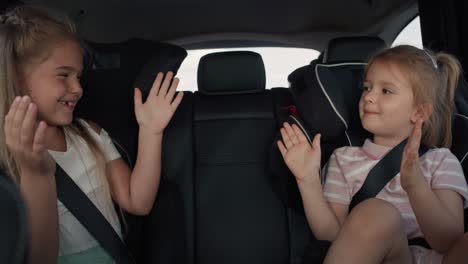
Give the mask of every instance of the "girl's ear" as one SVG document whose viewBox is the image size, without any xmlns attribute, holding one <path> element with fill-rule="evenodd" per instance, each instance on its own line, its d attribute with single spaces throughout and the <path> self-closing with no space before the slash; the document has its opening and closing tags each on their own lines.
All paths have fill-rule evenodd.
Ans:
<svg viewBox="0 0 468 264">
<path fill-rule="evenodd" d="M 411 118 L 411 122 L 414 124 L 417 120 L 422 119 L 424 123 L 426 121 L 427 121 L 432 114 L 433 110 L 433 108 L 431 104 L 427 103 L 423 103 L 416 108 Z"/>
</svg>

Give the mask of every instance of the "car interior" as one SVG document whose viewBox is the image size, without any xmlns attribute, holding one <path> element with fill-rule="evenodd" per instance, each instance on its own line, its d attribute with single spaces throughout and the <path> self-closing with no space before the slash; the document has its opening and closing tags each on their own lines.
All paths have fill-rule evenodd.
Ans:
<svg viewBox="0 0 468 264">
<path fill-rule="evenodd" d="M 196 70 L 197 84 L 192 91 L 184 91 L 184 98 L 164 133 L 162 153 L 162 181 L 154 207 L 148 216 L 124 215 L 126 243 L 134 255 L 136 263 L 185 263 L 189 264 L 234 263 L 303 263 L 304 255 L 320 251 L 308 245 L 315 238 L 308 226 L 299 192 L 294 177 L 285 165 L 276 145 L 282 123 L 293 120 L 302 125 L 309 138 L 320 132 L 322 136 L 322 166 L 326 163 L 334 149 L 343 146 L 360 146 L 369 135 L 361 126 L 357 108 L 366 61 L 374 53 L 390 45 L 404 27 L 416 17 L 420 16 L 423 45 L 434 50 L 444 50 L 456 56 L 464 68 L 468 68 L 468 53 L 464 47 L 468 45 L 468 24 L 463 14 L 468 6 L 460 1 L 404 0 L 363 0 L 341 1 L 303 0 L 283 1 L 277 0 L 233 1 L 221 0 L 131 1 L 7 0 L 0 5 L 2 11 L 19 4 L 36 4 L 64 12 L 73 20 L 86 45 L 85 70 L 82 80 L 84 95 L 75 111 L 75 117 L 93 121 L 108 131 L 124 160 L 131 166 L 135 163 L 138 139 L 138 124 L 134 116 L 133 89 L 138 86 L 146 97 L 158 72 L 177 72 L 191 50 L 214 48 L 236 47 L 244 50 L 211 53 L 201 57 Z M 3 172 L 0 181 L 0 207 L 3 213 L 0 219 L 0 263 L 26 263 L 27 239 L 26 211 L 18 190 Z M 266 87 L 266 66 L 260 54 L 250 51 L 248 47 L 294 47 L 320 50 L 320 56 L 282 77 L 289 82 L 289 87 Z M 460 161 L 466 177 L 468 173 L 468 145 L 465 140 L 468 130 L 468 87 L 463 73 L 456 91 L 452 151 Z M 468 231 L 468 211 L 465 211 L 465 232 Z"/>
</svg>

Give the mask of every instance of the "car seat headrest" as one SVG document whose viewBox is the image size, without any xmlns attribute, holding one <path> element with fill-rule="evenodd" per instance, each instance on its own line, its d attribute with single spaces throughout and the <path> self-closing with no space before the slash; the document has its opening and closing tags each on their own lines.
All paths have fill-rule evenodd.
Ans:
<svg viewBox="0 0 468 264">
<path fill-rule="evenodd" d="M 357 104 L 362 91 L 361 86 L 366 65 L 369 56 L 386 47 L 385 42 L 378 37 L 347 37 L 332 39 L 329 44 L 323 59 L 326 63 L 315 61 L 308 65 L 298 69 L 288 76 L 294 101 L 299 115 L 312 134 L 322 133 L 322 141 L 335 141 L 347 131 L 346 140 L 349 145 L 360 145 L 368 133 L 363 130 L 360 123 Z"/>
<path fill-rule="evenodd" d="M 381 38 L 374 36 L 362 36 L 360 37 L 344 37 L 332 39 L 329 43 L 324 55 L 323 59 L 323 63 L 331 64 L 330 63 L 346 62 L 350 61 L 355 62 L 367 62 L 370 57 L 377 52 L 385 48 L 387 44 Z"/>
<path fill-rule="evenodd" d="M 258 53 L 247 51 L 234 51 L 232 52 L 223 52 L 207 54 L 200 59 L 198 70 L 198 89 L 201 94 L 208 95 L 246 94 L 247 93 L 258 93 L 264 91 L 266 82 L 264 62 Z"/>
<path fill-rule="evenodd" d="M 153 49 L 149 59 L 144 65 L 141 69 L 135 80 L 134 86 L 140 88 L 145 99 L 152 86 L 157 74 L 160 72 L 166 73 L 171 70 L 175 76 L 177 72 L 184 59 L 186 58 L 187 54 L 186 50 L 182 47 L 171 44 L 165 43 L 158 43 L 157 48 Z"/>
<path fill-rule="evenodd" d="M 380 49 L 385 47 L 385 43 L 381 39 L 370 37 L 353 37 L 333 39 L 323 56 L 324 60 L 318 59 L 313 61 L 309 64 L 294 71 L 288 77 L 292 97 L 295 106 L 297 116 L 284 121 L 297 124 L 311 139 L 318 133 L 322 134 L 321 141 L 322 166 L 324 166 L 334 149 L 343 146 L 359 146 L 371 135 L 363 129 L 359 117 L 358 104 L 362 91 L 361 86 L 368 56 Z M 273 181 L 274 189 L 280 199 L 289 207 L 303 214 L 303 206 L 294 176 L 290 172 L 283 160 L 276 145 L 276 140 L 281 139 L 278 134 L 270 154 L 271 167 L 274 176 Z"/>
<path fill-rule="evenodd" d="M 318 133 L 322 133 L 322 141 L 335 142 L 344 135 L 345 132 L 356 131 L 353 135 L 348 134 L 346 140 L 349 145 L 360 145 L 363 138 L 368 134 L 362 132 L 357 105 L 361 94 L 362 75 L 364 74 L 365 63 L 349 63 L 345 65 L 339 64 L 335 65 L 319 64 L 312 64 L 299 69 L 292 73 L 289 77 L 291 93 L 297 109 L 298 114 L 304 122 L 304 126 L 309 130 L 312 135 Z"/>
<path fill-rule="evenodd" d="M 139 87 L 145 99 L 151 87 L 156 74 L 160 71 L 165 72 L 169 70 L 176 72 L 186 55 L 185 49 L 171 44 L 154 42 L 149 40 L 131 39 L 123 42 L 111 44 L 103 43 L 88 43 L 92 54 L 88 58 L 91 65 L 87 73 L 83 74 L 82 83 L 85 92 L 75 111 L 75 117 L 95 122 L 106 129 L 114 140 L 123 147 L 118 150 L 125 150 L 125 156 L 129 156 L 132 163 L 136 159 L 137 147 L 138 124 L 133 111 L 134 107 L 133 88 Z"/>
</svg>

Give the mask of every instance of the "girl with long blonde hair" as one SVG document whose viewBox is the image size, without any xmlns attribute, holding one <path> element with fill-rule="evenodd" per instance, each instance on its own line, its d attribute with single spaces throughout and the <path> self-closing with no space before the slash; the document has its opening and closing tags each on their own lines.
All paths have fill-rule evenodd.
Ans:
<svg viewBox="0 0 468 264">
<path fill-rule="evenodd" d="M 83 93 L 80 82 L 83 66 L 83 49 L 71 23 L 67 22 L 45 10 L 28 6 L 19 6 L 0 16 L 0 117 L 0 161 L 2 168 L 19 184 L 28 209 L 30 229 L 29 259 L 31 263 L 54 263 L 58 260 L 62 263 L 110 263 L 114 261 L 80 223 L 57 198 L 55 178 L 56 163 L 62 167 L 95 205 L 118 234 L 122 237 L 121 229 L 112 199 L 124 210 L 135 215 L 145 215 L 151 210 L 159 187 L 161 166 L 161 148 L 163 132 L 182 99 L 182 93 L 176 94 L 177 80 L 170 71 L 165 78 L 162 73 L 158 74 L 147 100 L 143 103 L 140 89 L 135 89 L 135 113 L 139 126 L 139 138 L 137 159 L 133 172 L 124 163 L 105 130 L 95 124 L 73 117 L 73 112 Z"/>
</svg>

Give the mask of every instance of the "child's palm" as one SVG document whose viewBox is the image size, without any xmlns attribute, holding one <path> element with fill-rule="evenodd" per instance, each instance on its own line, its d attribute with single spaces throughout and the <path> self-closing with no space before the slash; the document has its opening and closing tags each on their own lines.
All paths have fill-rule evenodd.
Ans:
<svg viewBox="0 0 468 264">
<path fill-rule="evenodd" d="M 314 178 L 314 174 L 318 172 L 320 167 L 321 152 L 320 149 L 320 135 L 315 135 L 312 145 L 311 145 L 301 130 L 296 125 L 290 126 L 286 123 L 281 130 L 283 141 L 284 142 L 278 141 L 278 146 L 287 166 L 298 180 L 313 181 L 318 181 L 320 178 Z"/>
<path fill-rule="evenodd" d="M 422 120 L 418 120 L 415 125 L 412 133 L 408 140 L 408 141 L 403 152 L 400 171 L 400 176 L 402 188 L 405 190 L 409 190 L 409 189 L 420 185 L 420 181 L 424 179 L 420 166 L 419 155 L 419 151 L 422 132 Z"/>
<path fill-rule="evenodd" d="M 183 93 L 178 93 L 174 100 L 174 97 L 179 80 L 176 77 L 172 82 L 172 72 L 168 72 L 163 82 L 162 83 L 163 74 L 159 72 L 154 82 L 151 90 L 145 103 L 142 103 L 142 97 L 139 89 L 135 89 L 135 112 L 136 118 L 140 126 L 155 133 L 161 133 L 165 129 L 181 101 L 182 99 Z"/>
<path fill-rule="evenodd" d="M 5 139 L 7 147 L 13 156 L 22 173 L 38 174 L 43 175 L 53 175 L 55 172 L 55 160 L 49 155 L 45 146 L 45 135 L 47 128 L 47 124 L 42 121 L 37 125 L 37 107 L 32 103 L 28 97 L 23 97 L 23 100 L 15 101 L 10 108 L 8 113 L 5 118 Z"/>
</svg>

